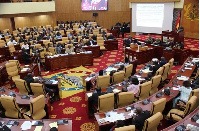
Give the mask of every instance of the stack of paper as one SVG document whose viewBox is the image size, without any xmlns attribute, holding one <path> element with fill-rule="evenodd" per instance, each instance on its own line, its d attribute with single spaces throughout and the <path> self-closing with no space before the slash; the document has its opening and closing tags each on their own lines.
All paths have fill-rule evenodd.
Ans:
<svg viewBox="0 0 200 131">
<path fill-rule="evenodd" d="M 153 72 L 149 70 L 149 68 L 142 70 L 144 73 Z"/>
<path fill-rule="evenodd" d="M 112 112 L 108 112 L 109 114 L 110 115 L 106 115 L 106 119 L 105 117 L 104 120 L 110 122 L 114 122 L 118 120 L 125 120 L 125 118 L 124 113 L 117 114 L 119 113 L 116 112 L 110 111 Z"/>
<path fill-rule="evenodd" d="M 116 93 L 120 92 L 120 90 L 118 89 L 114 89 L 113 92 Z"/>
<path fill-rule="evenodd" d="M 185 81 L 189 79 L 189 77 L 185 76 L 180 76 L 182 77 L 177 77 L 178 80 Z"/>
<path fill-rule="evenodd" d="M 22 131 L 23 130 L 27 130 L 31 129 L 32 124 L 31 123 L 30 121 L 24 121 L 24 122 L 21 126 Z"/>
<path fill-rule="evenodd" d="M 50 128 L 56 127 L 57 128 L 58 127 L 57 122 L 54 122 L 49 124 Z"/>
<path fill-rule="evenodd" d="M 194 63 L 199 62 L 199 58 L 193 58 L 192 62 L 196 62 Z"/>
<path fill-rule="evenodd" d="M 41 131 L 43 126 L 36 126 L 35 130 L 33 131 Z"/>
<path fill-rule="evenodd" d="M 135 111 L 134 110 L 130 110 L 132 111 L 127 115 L 131 116 L 136 115 Z"/>
</svg>

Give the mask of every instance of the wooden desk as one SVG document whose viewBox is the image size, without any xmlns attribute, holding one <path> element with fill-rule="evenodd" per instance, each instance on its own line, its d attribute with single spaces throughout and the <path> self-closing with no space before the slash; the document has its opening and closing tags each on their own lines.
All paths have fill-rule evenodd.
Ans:
<svg viewBox="0 0 200 131">
<path fill-rule="evenodd" d="M 106 40 L 105 42 L 104 40 L 104 45 L 107 50 L 109 51 L 114 50 L 118 50 L 118 40 Z"/>
<path fill-rule="evenodd" d="M 128 60 L 133 60 L 135 56 L 135 58 L 139 61 L 136 63 L 141 64 L 146 63 L 151 60 L 153 59 L 151 58 L 155 58 L 156 48 L 152 46 L 148 46 L 148 49 L 144 51 L 137 51 L 138 48 L 132 48 L 134 49 L 130 48 L 126 48 L 125 51 L 125 56 L 126 56 L 130 59 Z"/>
<path fill-rule="evenodd" d="M 0 63 L 6 61 L 5 55 L 0 55 Z"/>
<path fill-rule="evenodd" d="M 44 124 L 41 131 L 49 131 L 51 129 L 49 125 L 50 123 L 57 122 L 59 120 L 68 120 L 68 124 L 64 125 L 58 125 L 58 131 L 72 131 L 72 119 L 70 118 L 64 118 L 60 119 L 46 119 L 38 120 L 36 121 L 40 121 L 44 123 Z M 17 126 L 12 126 L 10 129 L 13 131 L 21 131 L 21 128 L 20 128 L 22 124 L 26 121 L 30 121 L 31 122 L 36 120 L 32 120 L 18 119 L 14 119 L 4 118 L 0 118 L 0 122 L 4 122 L 4 124 L 7 124 L 9 120 L 13 120 L 19 122 L 19 125 Z M 29 130 L 26 131 L 34 131 L 36 127 L 37 126 L 31 126 L 31 129 Z"/>
<path fill-rule="evenodd" d="M 177 122 L 171 126 L 167 128 L 166 128 L 163 130 L 161 131 L 175 131 L 175 128 L 180 125 L 188 126 L 186 125 L 189 124 L 199 127 L 199 124 L 194 121 L 191 120 L 191 118 L 195 115 L 199 115 L 199 107 L 197 107 L 193 112 L 188 115 L 183 119 Z"/>
<path fill-rule="evenodd" d="M 167 85 L 157 92 L 151 96 L 145 99 L 151 100 L 149 101 L 154 102 L 162 98 L 166 98 L 167 104 L 171 102 L 179 93 L 180 92 L 171 88 L 170 91 L 172 93 L 168 96 L 164 94 L 163 95 L 163 96 L 159 98 L 157 97 L 156 96 L 157 93 L 161 93 L 163 89 L 165 89 L 167 87 L 173 87 L 173 82 L 176 81 L 178 82 L 175 84 L 180 84 L 178 85 L 182 86 L 183 81 L 181 81 L 177 80 L 177 75 L 181 75 L 190 77 L 192 73 L 195 68 L 195 66 L 191 66 L 192 70 L 185 70 L 185 72 L 181 72 L 181 69 L 184 69 L 184 63 L 177 73 L 171 80 Z M 103 113 L 95 113 L 95 120 L 96 118 L 95 125 L 95 130 L 97 131 L 102 130 L 102 128 L 106 126 L 111 126 L 115 124 L 113 123 L 108 122 L 102 123 L 101 122 L 100 124 L 99 119 L 105 118 L 105 112 L 101 112 Z M 148 105 L 143 105 L 142 102 L 144 100 L 140 101 L 128 106 L 141 107 L 142 107 L 143 110 L 151 110 L 151 103 L 147 104 Z M 126 121 L 132 119 L 132 116 L 129 116 L 130 111 L 126 112 L 125 109 L 125 107 L 121 107 L 123 108 L 114 109 L 114 111 L 120 113 L 124 113 L 124 114 Z M 166 110 L 171 106 L 167 105 L 165 106 L 165 111 L 168 112 Z M 188 58 L 185 62 L 186 63 L 188 61 L 192 61 Z"/>
<path fill-rule="evenodd" d="M 30 66 L 29 65 L 30 70 L 28 71 L 22 72 L 21 70 L 19 73 L 21 79 L 22 79 L 26 76 L 27 76 L 28 73 L 33 73 L 33 76 L 39 76 L 39 69 L 37 64 L 35 62 L 32 67 Z"/>
<path fill-rule="evenodd" d="M 3 86 L 6 81 L 7 81 L 8 77 L 8 76 L 5 65 L 8 61 L 3 61 L 5 62 L 0 63 L 0 86 Z"/>
<path fill-rule="evenodd" d="M 82 48 L 86 50 L 87 51 L 92 51 L 93 57 L 100 57 L 100 46 L 83 46 Z"/>
<path fill-rule="evenodd" d="M 71 55 L 71 54 L 66 56 L 62 56 L 51 58 L 47 58 L 46 56 L 45 61 L 45 65 L 46 69 L 51 71 L 53 70 L 65 68 L 70 67 L 77 67 L 82 65 L 84 66 L 88 66 L 93 65 L 93 54 L 91 53 L 87 54 L 77 54 Z"/>
<path fill-rule="evenodd" d="M 173 50 L 165 50 L 164 48 L 163 53 L 163 57 L 168 61 L 172 58 L 174 58 L 174 55 L 175 51 Z"/>
<path fill-rule="evenodd" d="M 16 97 L 15 95 L 16 102 L 20 105 L 29 106 L 30 105 L 30 101 L 35 98 L 37 97 L 35 96 L 30 95 L 30 99 L 24 99 L 20 98 L 24 95 L 23 94 L 15 92 L 13 93 L 15 93 Z M 49 98 L 46 98 L 45 102 L 45 106 L 46 114 L 47 114 L 46 116 L 48 119 L 49 115 L 51 115 L 51 107 L 50 103 Z M 14 92 L 12 91 L 10 90 L 3 86 L 3 87 L 5 90 L 5 92 L 0 92 L 0 95 L 9 95 L 10 92 Z"/>
</svg>

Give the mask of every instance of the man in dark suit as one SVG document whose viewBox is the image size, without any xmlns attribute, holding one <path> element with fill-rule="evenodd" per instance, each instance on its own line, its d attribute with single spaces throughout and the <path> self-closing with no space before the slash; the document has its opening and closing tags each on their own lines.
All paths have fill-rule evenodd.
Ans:
<svg viewBox="0 0 200 131">
<path fill-rule="evenodd" d="M 111 33 L 107 38 L 108 40 L 111 39 L 115 39 L 115 38 Z"/>
<path fill-rule="evenodd" d="M 97 36 L 93 34 L 93 36 L 91 37 L 93 40 L 97 40 Z"/>
<path fill-rule="evenodd" d="M 154 61 L 153 64 L 152 68 L 153 70 L 152 74 L 154 75 L 156 72 L 160 67 L 160 64 L 159 66 L 158 61 Z"/>
<path fill-rule="evenodd" d="M 128 39 L 125 40 L 125 45 L 126 47 L 130 47 L 130 45 L 132 42 L 133 41 L 131 36 L 129 36 Z"/>
<path fill-rule="evenodd" d="M 144 124 L 145 120 L 149 118 L 150 116 L 150 112 L 148 111 L 143 111 L 141 107 L 137 107 L 136 110 L 137 116 L 133 118 L 132 122 L 133 126 L 134 124 L 137 130 L 138 129 L 140 131 L 142 131 Z"/>
<path fill-rule="evenodd" d="M 32 89 L 31 91 L 30 83 L 33 83 L 34 81 L 32 74 L 33 73 L 28 73 L 27 76 L 24 77 L 24 81 L 25 80 L 30 91 L 30 94 L 32 94 Z"/>
<path fill-rule="evenodd" d="M 166 61 L 164 57 L 161 57 L 161 60 L 159 64 L 160 64 L 160 68 L 161 67 L 167 63 L 167 59 Z"/>
<path fill-rule="evenodd" d="M 88 46 L 96 45 L 91 37 L 90 37 L 88 42 L 85 44 Z"/>
<path fill-rule="evenodd" d="M 98 106 L 98 97 L 105 94 L 106 93 L 101 92 L 101 87 L 97 87 L 96 90 L 92 95 L 90 99 L 92 104 L 92 107 L 96 106 L 97 108 Z M 94 109 L 94 111 L 95 111 L 95 110 Z"/>
</svg>

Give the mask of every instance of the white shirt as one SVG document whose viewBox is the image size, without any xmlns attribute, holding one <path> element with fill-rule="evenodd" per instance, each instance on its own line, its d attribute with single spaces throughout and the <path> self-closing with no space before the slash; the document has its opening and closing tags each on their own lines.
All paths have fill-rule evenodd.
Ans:
<svg viewBox="0 0 200 131">
<path fill-rule="evenodd" d="M 21 48 L 23 49 L 23 48 L 25 49 L 29 49 L 29 45 L 27 44 L 25 45 L 24 43 Z"/>
<path fill-rule="evenodd" d="M 14 40 L 11 42 L 10 40 L 7 44 L 7 46 L 11 44 L 16 44 L 18 43 Z"/>
<path fill-rule="evenodd" d="M 191 87 L 187 88 L 183 86 L 179 88 L 180 94 L 180 99 L 186 102 L 188 101 L 190 94 L 190 93 L 192 90 L 192 88 Z"/>
</svg>

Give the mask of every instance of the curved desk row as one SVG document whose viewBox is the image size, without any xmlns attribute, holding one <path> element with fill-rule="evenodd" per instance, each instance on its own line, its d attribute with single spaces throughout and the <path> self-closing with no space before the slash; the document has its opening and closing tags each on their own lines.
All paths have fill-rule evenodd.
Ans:
<svg viewBox="0 0 200 131">
<path fill-rule="evenodd" d="M 35 98 L 36 98 L 36 96 L 28 95 L 29 97 L 29 99 L 23 99 L 22 96 L 24 96 L 24 95 L 20 93 L 14 92 L 10 90 L 5 87 L 1 87 L 0 90 L 0 95 L 8 95 L 9 97 L 10 93 L 12 93 L 16 95 L 14 96 L 16 100 L 16 101 L 19 105 L 28 106 L 30 105 L 30 101 Z M 46 114 L 47 114 L 46 116 L 48 119 L 49 115 L 51 115 L 51 107 L 50 102 L 48 96 L 45 101 L 45 106 Z M 4 88 L 4 92 L 3 90 Z"/>
<path fill-rule="evenodd" d="M 25 121 L 27 123 L 28 120 L 30 122 L 34 125 L 31 125 L 30 129 L 26 130 L 29 131 L 33 131 L 42 129 L 40 130 L 43 131 L 48 131 L 52 128 L 50 127 L 55 127 L 57 126 L 58 131 L 72 131 L 72 119 L 68 118 L 56 119 L 50 119 L 34 120 L 18 119 L 1 118 L 0 117 L 0 122 L 4 125 L 8 125 L 8 122 L 9 124 L 12 120 L 13 122 L 15 121 L 20 124 L 16 126 L 12 126 L 9 128 L 13 131 L 20 131 L 23 129 L 20 127 L 25 127 L 22 125 Z M 36 122 L 40 122 L 43 123 L 42 126 L 37 126 Z M 57 124 L 61 122 L 62 123 L 62 120 L 68 124 L 59 124 Z M 26 127 L 27 129 L 27 124 Z"/>
<path fill-rule="evenodd" d="M 139 101 L 130 105 L 129 106 L 140 107 L 142 107 L 143 110 L 151 110 L 151 103 L 156 101 L 162 98 L 166 98 L 167 104 L 169 104 L 165 106 L 165 110 L 172 107 L 169 103 L 171 103 L 174 98 L 179 94 L 179 91 L 177 90 L 173 90 L 173 88 L 170 88 L 170 90 L 171 94 L 169 96 L 162 93 L 163 88 L 164 90 L 167 87 L 172 87 L 177 88 L 172 85 L 178 85 L 182 86 L 183 81 L 177 80 L 177 76 L 179 75 L 186 76 L 190 77 L 193 72 L 193 71 L 195 68 L 195 66 L 191 66 L 192 69 L 190 70 L 186 70 L 186 68 L 184 72 L 182 72 L 182 69 L 184 69 L 185 63 L 186 63 L 192 59 L 188 58 L 176 74 L 167 85 L 157 92 L 151 96 L 145 99 L 152 101 L 150 103 L 145 105 L 142 102 L 144 101 Z M 105 126 L 110 126 L 115 124 L 113 123 L 108 122 L 102 123 L 98 120 L 104 118 L 105 118 L 105 112 L 101 112 L 103 113 L 95 113 L 95 119 L 96 119 L 95 123 L 96 131 L 101 130 L 101 128 Z M 129 120 L 132 119 L 132 116 L 129 116 L 130 111 L 126 111 L 125 108 L 128 107 L 128 106 L 125 107 L 112 110 L 118 113 L 124 113 L 125 119 L 125 120 Z M 159 98 L 155 95 L 158 93 L 161 93 L 164 95 Z"/>
<path fill-rule="evenodd" d="M 166 128 L 163 130 L 161 131 L 175 131 L 175 128 L 181 125 L 184 125 L 186 128 L 188 124 L 192 124 L 191 125 L 199 127 L 199 123 L 193 120 L 192 119 L 193 116 L 198 115 L 199 115 L 199 107 L 197 107 L 193 112 L 188 115 L 183 119 L 178 122 L 177 122 L 171 126 L 167 128 Z"/>
<path fill-rule="evenodd" d="M 58 69 L 66 68 L 71 67 L 77 67 L 82 65 L 83 66 L 89 66 L 93 65 L 93 55 L 92 53 L 86 54 L 81 54 L 83 53 L 79 54 L 78 53 L 73 55 L 72 54 L 64 56 L 60 56 L 52 58 L 47 58 L 46 56 L 45 61 L 45 65 L 46 69 L 52 71 Z"/>
</svg>

